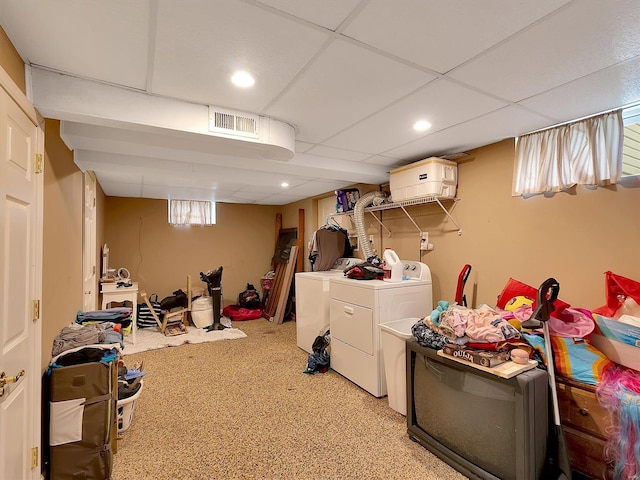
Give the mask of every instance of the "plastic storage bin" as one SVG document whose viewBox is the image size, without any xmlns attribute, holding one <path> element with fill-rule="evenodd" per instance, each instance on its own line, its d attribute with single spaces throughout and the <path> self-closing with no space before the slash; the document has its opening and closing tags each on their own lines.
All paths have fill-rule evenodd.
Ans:
<svg viewBox="0 0 640 480">
<path fill-rule="evenodd" d="M 385 373 L 388 395 L 389 407 L 401 414 L 406 416 L 406 340 L 414 338 L 411 330 L 412 326 L 420 320 L 419 318 L 406 318 L 399 320 L 379 324 L 381 335 L 381 344 L 384 361 Z"/>
<path fill-rule="evenodd" d="M 140 388 L 133 396 L 117 401 L 117 427 L 118 433 L 122 433 L 128 429 L 132 420 L 136 401 L 140 395 L 143 389 L 143 382 L 141 379 Z"/>
<path fill-rule="evenodd" d="M 428 196 L 433 196 L 445 199 L 455 197 L 457 186 L 457 166 L 455 162 L 435 157 L 425 159 L 390 171 L 390 188 L 392 200 L 396 202 Z"/>
</svg>

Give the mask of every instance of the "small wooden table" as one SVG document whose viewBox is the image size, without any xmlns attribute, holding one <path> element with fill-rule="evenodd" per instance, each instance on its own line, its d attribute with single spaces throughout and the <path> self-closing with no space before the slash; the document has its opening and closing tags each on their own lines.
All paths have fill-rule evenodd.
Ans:
<svg viewBox="0 0 640 480">
<path fill-rule="evenodd" d="M 137 320 L 136 322 L 137 312 L 138 282 L 132 282 L 131 286 L 126 287 L 124 286 L 118 287 L 117 282 L 113 283 L 101 283 L 102 303 L 101 309 L 106 309 L 111 302 L 120 302 L 129 301 L 132 305 L 132 313 L 131 317 L 132 325 L 131 336 L 133 345 L 136 345 L 136 340 Z"/>
</svg>

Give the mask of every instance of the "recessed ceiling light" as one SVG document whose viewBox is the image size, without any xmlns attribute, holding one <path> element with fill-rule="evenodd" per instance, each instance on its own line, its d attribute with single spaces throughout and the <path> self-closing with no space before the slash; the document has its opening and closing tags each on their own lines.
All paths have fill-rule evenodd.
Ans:
<svg viewBox="0 0 640 480">
<path fill-rule="evenodd" d="M 281 185 L 282 188 L 285 188 L 289 186 L 290 185 L 286 182 L 282 182 Z"/>
<path fill-rule="evenodd" d="M 239 70 L 234 73 L 231 78 L 232 83 L 237 86 L 243 88 L 247 88 L 253 86 L 255 83 L 255 78 L 248 72 L 243 70 Z"/>
<path fill-rule="evenodd" d="M 428 121 L 424 120 L 420 120 L 416 122 L 415 122 L 413 126 L 414 130 L 419 131 L 423 131 L 428 130 L 431 126 L 431 125 Z"/>
</svg>

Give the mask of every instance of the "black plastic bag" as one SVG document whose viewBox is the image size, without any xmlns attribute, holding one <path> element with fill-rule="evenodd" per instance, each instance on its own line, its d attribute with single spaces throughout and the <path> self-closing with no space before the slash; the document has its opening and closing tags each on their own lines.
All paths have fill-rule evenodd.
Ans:
<svg viewBox="0 0 640 480">
<path fill-rule="evenodd" d="M 330 332 L 328 329 L 324 335 L 317 336 L 313 343 L 312 348 L 313 352 L 308 357 L 307 369 L 302 373 L 310 374 L 325 373 L 329 370 L 330 362 L 330 357 L 327 352 L 327 348 L 330 343 Z"/>
<path fill-rule="evenodd" d="M 243 308 L 252 309 L 257 309 L 261 307 L 261 303 L 259 294 L 253 285 L 247 282 L 247 287 L 245 291 L 241 292 L 238 297 L 238 305 Z"/>
</svg>

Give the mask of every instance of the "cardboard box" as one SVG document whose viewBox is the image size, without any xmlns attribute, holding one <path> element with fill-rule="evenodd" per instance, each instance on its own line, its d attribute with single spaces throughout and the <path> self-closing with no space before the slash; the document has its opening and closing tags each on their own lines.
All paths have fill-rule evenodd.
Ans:
<svg viewBox="0 0 640 480">
<path fill-rule="evenodd" d="M 636 370 L 640 370 L 640 328 L 636 326 L 620 322 L 614 319 L 595 314 L 594 317 L 596 324 L 596 328 L 589 338 L 592 345 L 603 353 L 612 361 L 619 364 Z"/>
<path fill-rule="evenodd" d="M 435 157 L 431 157 L 390 171 L 390 187 L 392 200 L 396 202 L 429 196 L 434 196 L 440 198 L 455 198 L 457 186 L 457 166 L 455 162 Z"/>
</svg>

